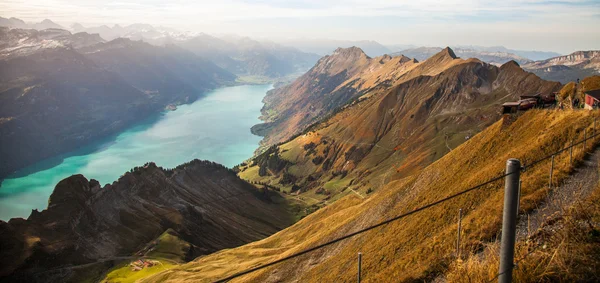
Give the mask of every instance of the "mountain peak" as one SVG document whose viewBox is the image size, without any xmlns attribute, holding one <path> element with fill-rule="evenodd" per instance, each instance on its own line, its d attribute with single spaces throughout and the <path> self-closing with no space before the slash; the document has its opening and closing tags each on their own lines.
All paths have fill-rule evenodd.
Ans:
<svg viewBox="0 0 600 283">
<path fill-rule="evenodd" d="M 437 64 L 441 62 L 448 62 L 454 60 L 458 58 L 450 47 L 446 47 L 434 55 L 427 59 L 426 60 L 426 61 L 431 62 L 435 64 Z"/>
<path fill-rule="evenodd" d="M 452 59 L 456 59 L 457 57 L 454 52 L 450 47 L 448 47 L 444 48 L 440 53 L 437 54 L 445 54 L 443 55 L 448 56 L 452 58 Z"/>
<path fill-rule="evenodd" d="M 361 48 L 354 46 L 346 48 L 344 48 L 340 47 L 335 50 L 332 55 L 335 56 L 337 55 L 341 55 L 345 57 L 350 57 L 357 58 L 364 57 L 369 58 L 366 54 Z"/>
<path fill-rule="evenodd" d="M 18 18 L 12 17 L 8 20 L 14 21 L 18 21 L 17 22 L 25 24 L 26 23 L 22 20 Z"/>
<path fill-rule="evenodd" d="M 85 28 L 82 24 L 78 23 L 73 23 L 71 26 L 72 29 L 77 30 L 84 30 Z"/>
<path fill-rule="evenodd" d="M 412 58 L 406 56 L 402 54 L 399 57 L 399 62 L 402 63 L 408 62 L 413 60 L 415 59 L 410 59 Z"/>
<path fill-rule="evenodd" d="M 500 68 L 503 69 L 507 68 L 514 67 L 520 68 L 520 66 L 515 60 L 511 60 L 507 62 L 503 64 L 502 64 Z"/>
</svg>

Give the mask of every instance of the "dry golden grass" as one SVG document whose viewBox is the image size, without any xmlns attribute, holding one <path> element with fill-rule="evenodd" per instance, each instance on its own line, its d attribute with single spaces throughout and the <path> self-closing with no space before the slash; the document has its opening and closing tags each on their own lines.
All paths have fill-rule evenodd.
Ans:
<svg viewBox="0 0 600 283">
<path fill-rule="evenodd" d="M 517 267 L 514 271 L 513 278 L 514 282 L 600 282 L 600 225 L 600 185 L 589 198 L 577 203 L 568 209 L 566 214 L 558 217 L 527 241 L 517 243 L 516 253 Z M 450 282 L 463 283 L 488 282 L 497 275 L 499 263 L 499 244 L 495 242 L 486 246 L 483 252 L 479 254 L 474 253 L 465 260 L 455 261 L 451 266 L 446 278 Z"/>
<path fill-rule="evenodd" d="M 593 90 L 600 89 L 600 76 L 592 76 L 586 78 L 581 81 L 584 91 L 588 91 Z"/>
<path fill-rule="evenodd" d="M 237 248 L 221 251 L 145 279 L 146 282 L 209 282 L 287 256 L 430 203 L 490 179 L 502 173 L 508 158 L 519 158 L 526 164 L 568 145 L 572 139 L 582 139 L 584 127 L 590 129 L 595 114 L 588 111 L 546 111 L 534 110 L 524 114 L 511 125 L 498 122 L 452 151 L 417 174 L 387 183 L 383 188 L 364 200 L 354 195 L 350 195 L 312 214 L 290 227 L 266 239 Z M 232 282 L 349 282 L 355 280 L 357 252 L 363 252 L 363 274 L 365 282 L 404 282 L 430 280 L 445 273 L 454 261 L 454 248 L 456 228 L 456 215 L 459 208 L 463 208 L 463 249 L 468 250 L 481 250 L 487 243 L 495 241 L 500 229 L 502 209 L 503 182 L 499 182 L 446 202 L 419 213 L 320 250 L 239 278 Z M 523 173 L 523 210 L 531 210 L 546 196 L 549 171 L 549 160 Z M 564 154 L 556 158 L 555 181 L 560 182 L 572 169 L 568 162 L 568 156 Z M 578 148 L 575 158 L 580 161 L 584 154 Z"/>
<path fill-rule="evenodd" d="M 571 82 L 567 84 L 563 86 L 563 87 L 559 92 L 559 98 L 563 100 L 565 100 L 573 98 L 575 91 L 576 84 L 573 82 Z"/>
</svg>

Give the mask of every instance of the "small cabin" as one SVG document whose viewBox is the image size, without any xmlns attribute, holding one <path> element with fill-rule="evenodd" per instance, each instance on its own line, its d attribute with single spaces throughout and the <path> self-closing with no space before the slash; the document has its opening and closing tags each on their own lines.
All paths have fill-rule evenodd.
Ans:
<svg viewBox="0 0 600 283">
<path fill-rule="evenodd" d="M 510 114 L 517 113 L 519 109 L 520 103 L 518 102 L 507 102 L 502 105 L 503 111 L 502 113 L 505 114 Z"/>
<path fill-rule="evenodd" d="M 552 105 L 556 104 L 557 99 L 556 98 L 556 93 L 551 94 L 547 94 L 537 93 L 538 94 L 528 95 L 521 95 L 520 98 L 522 100 L 526 100 L 535 101 L 536 105 L 535 106 L 540 108 L 544 108 L 547 105 Z"/>
<path fill-rule="evenodd" d="M 585 109 L 590 110 L 596 109 L 600 108 L 600 89 L 596 90 L 590 91 L 585 92 Z"/>
</svg>

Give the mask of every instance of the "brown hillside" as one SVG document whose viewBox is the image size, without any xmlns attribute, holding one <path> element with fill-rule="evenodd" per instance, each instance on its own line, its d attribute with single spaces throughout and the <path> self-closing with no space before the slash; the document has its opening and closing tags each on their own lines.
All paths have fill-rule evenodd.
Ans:
<svg viewBox="0 0 600 283">
<path fill-rule="evenodd" d="M 298 252 L 422 206 L 488 180 L 502 173 L 508 158 L 519 158 L 526 164 L 568 145 L 572 139 L 582 139 L 584 127 L 590 132 L 594 117 L 590 111 L 564 112 L 534 110 L 526 113 L 513 123 L 500 121 L 475 136 L 436 162 L 412 176 L 387 183 L 383 189 L 364 200 L 352 194 L 314 213 L 292 226 L 266 239 L 237 248 L 218 252 L 148 278 L 145 282 L 209 282 Z M 398 221 L 319 250 L 239 278 L 230 282 L 352 282 L 356 275 L 356 253 L 363 252 L 363 277 L 365 282 L 400 282 L 430 280 L 445 273 L 453 259 L 456 228 L 456 214 L 459 208 L 463 208 L 463 249 L 474 252 L 484 243 L 495 239 L 499 233 L 502 214 L 503 182 L 499 181 L 490 185 Z M 549 159 L 522 173 L 523 185 L 521 211 L 531 211 L 547 193 Z M 555 181 L 560 182 L 571 169 L 568 155 L 564 154 L 556 158 Z M 579 147 L 575 152 L 576 163 L 584 156 Z"/>
<path fill-rule="evenodd" d="M 354 103 L 324 122 L 319 124 L 303 135 L 268 151 L 254 160 L 250 167 L 243 168 L 239 176 L 250 181 L 266 183 L 289 192 L 299 191 L 312 200 L 326 200 L 357 191 L 363 196 L 390 181 L 410 175 L 425 167 L 500 118 L 500 106 L 503 102 L 517 100 L 519 95 L 537 93 L 551 93 L 560 87 L 559 83 L 547 82 L 530 73 L 523 71 L 515 62 L 509 62 L 499 68 L 476 60 L 455 59 L 448 48 L 424 62 L 415 66 L 404 74 L 400 81 L 408 77 L 413 78 L 400 83 L 386 91 L 380 90 L 374 96 Z M 441 71 L 433 66 L 442 65 L 448 68 Z M 436 72 L 440 72 L 435 75 L 417 75 Z"/>
</svg>

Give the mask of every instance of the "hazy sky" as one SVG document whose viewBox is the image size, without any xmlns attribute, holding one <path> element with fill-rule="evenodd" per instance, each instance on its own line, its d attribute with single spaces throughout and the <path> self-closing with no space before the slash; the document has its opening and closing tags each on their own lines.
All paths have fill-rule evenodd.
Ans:
<svg viewBox="0 0 600 283">
<path fill-rule="evenodd" d="M 567 53 L 577 50 L 600 49 L 600 0 L 575 0 L 553 1 L 529 0 L 524 1 L 506 0 L 461 1 L 451 0 L 273 0 L 215 0 L 209 1 L 153 0 L 0 0 L 0 16 L 21 18 L 26 21 L 40 21 L 47 18 L 66 25 L 76 22 L 86 25 L 146 23 L 171 27 L 183 30 L 198 31 L 209 33 L 232 33 L 254 37 L 278 40 L 289 38 L 319 38 L 361 40 L 375 40 L 385 44 L 409 44 L 435 46 L 458 45 L 503 45 L 509 48 L 552 51 Z"/>
</svg>

